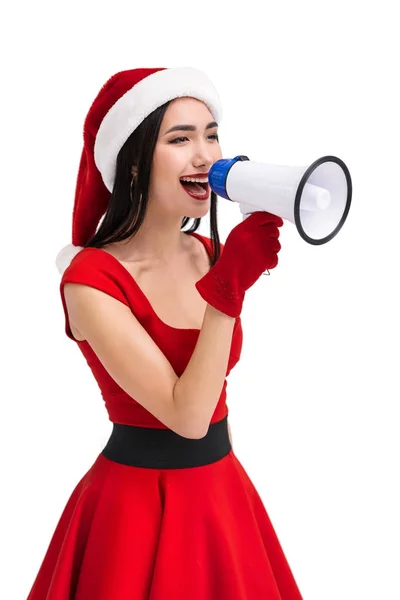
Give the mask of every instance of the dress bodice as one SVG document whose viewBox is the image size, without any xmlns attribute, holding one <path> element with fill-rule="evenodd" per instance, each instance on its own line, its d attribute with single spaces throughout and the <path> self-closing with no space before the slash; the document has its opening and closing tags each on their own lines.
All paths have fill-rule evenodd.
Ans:
<svg viewBox="0 0 400 600">
<path fill-rule="evenodd" d="M 181 376 L 190 360 L 201 329 L 190 329 L 176 328 L 167 324 L 158 317 L 149 301 L 129 271 L 112 255 L 101 249 L 88 247 L 80 251 L 73 259 L 63 274 L 60 285 L 60 291 L 65 318 L 65 334 L 78 345 L 98 384 L 107 410 L 110 421 L 123 424 L 156 428 L 166 428 L 166 426 L 121 388 L 106 370 L 87 341 L 79 341 L 73 337 L 70 327 L 63 289 L 64 283 L 80 283 L 94 287 L 110 295 L 130 308 L 132 312 L 169 361 L 177 376 Z M 242 346 L 242 330 L 240 316 L 235 322 L 226 377 L 239 360 Z M 218 421 L 227 416 L 226 392 L 227 382 L 225 378 L 221 394 L 210 423 Z M 192 232 L 205 246 L 209 255 L 211 255 L 211 240 L 205 236 Z"/>
</svg>

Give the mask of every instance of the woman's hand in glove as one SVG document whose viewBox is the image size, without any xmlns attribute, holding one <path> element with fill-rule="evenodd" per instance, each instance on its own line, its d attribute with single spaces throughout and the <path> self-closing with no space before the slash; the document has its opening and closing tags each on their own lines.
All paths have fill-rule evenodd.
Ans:
<svg viewBox="0 0 400 600">
<path fill-rule="evenodd" d="M 283 220 L 279 217 L 265 211 L 256 211 L 232 229 L 227 238 L 222 253 L 215 264 L 195 285 L 200 294 L 206 301 L 217 309 L 232 317 L 238 317 L 241 312 L 245 293 L 266 270 L 275 268 L 278 263 L 278 253 L 282 247 L 278 239 L 280 234 L 279 229 L 283 224 Z"/>
</svg>

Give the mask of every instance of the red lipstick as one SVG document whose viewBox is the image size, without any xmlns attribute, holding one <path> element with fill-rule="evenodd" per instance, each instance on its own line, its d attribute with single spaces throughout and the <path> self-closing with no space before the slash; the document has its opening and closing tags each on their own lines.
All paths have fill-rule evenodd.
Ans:
<svg viewBox="0 0 400 600">
<path fill-rule="evenodd" d="M 199 173 L 189 174 L 181 176 L 182 177 L 186 177 L 199 178 L 207 176 L 208 178 L 208 172 L 204 173 Z"/>
</svg>

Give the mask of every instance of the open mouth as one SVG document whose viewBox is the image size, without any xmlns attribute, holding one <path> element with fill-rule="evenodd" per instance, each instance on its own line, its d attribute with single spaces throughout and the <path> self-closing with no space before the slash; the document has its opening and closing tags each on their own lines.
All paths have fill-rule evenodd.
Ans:
<svg viewBox="0 0 400 600">
<path fill-rule="evenodd" d="M 184 181 L 180 178 L 180 183 L 187 193 L 188 195 L 197 200 L 205 200 L 209 197 L 210 191 L 210 187 L 208 182 L 200 183 L 201 182 Z"/>
<path fill-rule="evenodd" d="M 180 182 L 183 187 L 190 193 L 195 194 L 204 195 L 204 192 L 208 191 L 208 186 L 209 188 L 208 182 L 201 183 L 199 182 L 191 182 L 180 179 Z"/>
</svg>

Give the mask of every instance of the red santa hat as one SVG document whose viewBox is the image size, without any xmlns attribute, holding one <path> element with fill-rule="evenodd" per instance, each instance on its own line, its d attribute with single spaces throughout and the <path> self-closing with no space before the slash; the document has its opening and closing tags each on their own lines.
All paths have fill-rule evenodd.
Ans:
<svg viewBox="0 0 400 600">
<path fill-rule="evenodd" d="M 56 265 L 61 275 L 74 257 L 94 235 L 101 218 L 105 214 L 113 187 L 115 176 L 117 155 L 129 136 L 151 112 L 168 101 L 180 97 L 192 97 L 203 101 L 208 107 L 215 120 L 220 123 L 222 110 L 219 97 L 211 81 L 202 71 L 191 67 L 177 67 L 173 68 L 141 68 L 117 72 L 104 84 L 91 106 L 85 119 L 83 131 L 84 144 L 80 161 L 76 186 L 72 225 L 72 243 L 61 249 L 56 258 Z"/>
</svg>

